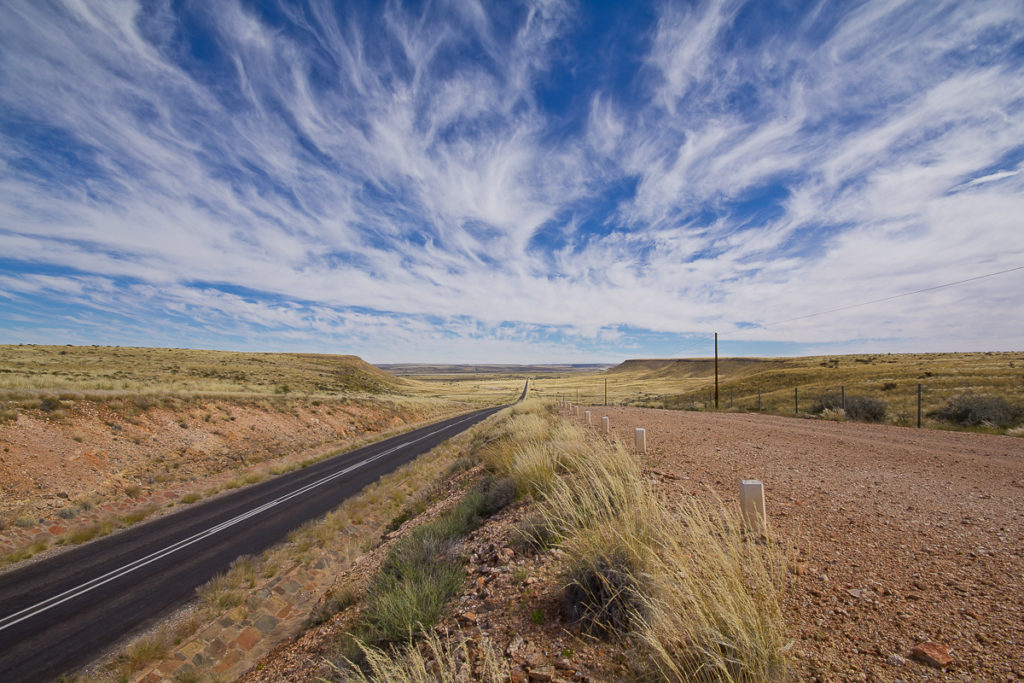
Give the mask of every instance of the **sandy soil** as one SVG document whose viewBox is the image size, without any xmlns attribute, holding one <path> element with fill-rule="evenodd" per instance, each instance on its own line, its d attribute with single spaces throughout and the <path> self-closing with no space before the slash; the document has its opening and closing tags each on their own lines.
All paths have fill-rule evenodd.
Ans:
<svg viewBox="0 0 1024 683">
<path fill-rule="evenodd" d="M 623 408 L 591 408 L 595 424 L 608 415 L 614 436 L 631 445 L 634 427 L 646 428 L 649 466 L 666 491 L 684 495 L 712 488 L 727 501 L 738 499 L 738 481 L 759 478 L 765 485 L 767 514 L 774 533 L 791 552 L 792 582 L 786 600 L 799 678 L 830 680 L 1024 680 L 1024 438 L 743 414 L 684 412 Z M 948 648 L 954 662 L 944 673 L 909 658 L 912 647 L 931 640 Z"/>
</svg>

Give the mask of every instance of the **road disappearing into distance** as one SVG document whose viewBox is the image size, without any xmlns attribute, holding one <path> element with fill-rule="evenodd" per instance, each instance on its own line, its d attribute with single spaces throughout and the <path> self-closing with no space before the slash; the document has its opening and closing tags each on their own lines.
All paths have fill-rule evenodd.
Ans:
<svg viewBox="0 0 1024 683">
<path fill-rule="evenodd" d="M 505 407 L 501 406 L 471 412 L 402 434 L 232 492 L 45 559 L 0 576 L 0 681 L 50 680 L 91 660 L 105 647 L 126 634 L 150 624 L 166 612 L 193 599 L 196 588 L 224 570 L 239 556 L 259 553 L 282 540 L 292 530 L 329 512 L 367 485 Z M 519 399 L 526 396 L 528 382 Z"/>
</svg>

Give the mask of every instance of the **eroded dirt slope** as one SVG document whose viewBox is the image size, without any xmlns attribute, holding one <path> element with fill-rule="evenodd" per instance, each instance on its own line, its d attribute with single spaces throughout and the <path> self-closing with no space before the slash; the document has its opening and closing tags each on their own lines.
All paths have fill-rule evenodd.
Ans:
<svg viewBox="0 0 1024 683">
<path fill-rule="evenodd" d="M 58 409 L 21 412 L 16 419 L 0 425 L 0 517 L 8 526 L 81 506 L 83 502 L 114 498 L 128 494 L 134 497 L 181 482 L 197 482 L 225 471 L 238 470 L 269 459 L 345 444 L 359 437 L 419 421 L 453 410 L 451 406 L 400 406 L 387 401 L 322 400 L 255 400 L 247 401 L 166 399 L 158 401 L 64 401 Z"/>
</svg>

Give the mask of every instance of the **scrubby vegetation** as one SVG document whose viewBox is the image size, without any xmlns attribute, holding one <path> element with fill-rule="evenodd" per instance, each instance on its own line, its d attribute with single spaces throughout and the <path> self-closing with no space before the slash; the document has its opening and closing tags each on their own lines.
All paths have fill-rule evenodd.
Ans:
<svg viewBox="0 0 1024 683">
<path fill-rule="evenodd" d="M 866 396 L 847 395 L 844 402 L 842 395 L 838 392 L 826 392 L 811 407 L 810 412 L 828 417 L 836 416 L 854 420 L 869 422 L 881 422 L 885 420 L 888 406 L 884 400 Z"/>
<path fill-rule="evenodd" d="M 445 635 L 433 627 L 465 580 L 462 538 L 517 499 L 533 508 L 522 528 L 524 552 L 556 545 L 562 565 L 562 616 L 598 638 L 632 643 L 639 649 L 630 664 L 639 680 L 714 681 L 783 680 L 787 674 L 786 633 L 780 605 L 784 562 L 766 534 L 745 531 L 735 510 L 710 494 L 668 506 L 644 477 L 639 460 L 617 445 L 556 418 L 541 402 L 530 401 L 510 409 L 501 418 L 460 438 L 472 445 L 449 451 L 449 459 L 430 459 L 432 476 L 405 476 L 404 481 L 426 483 L 418 494 L 388 496 L 380 527 L 398 528 L 438 502 L 433 477 L 458 476 L 464 491 L 458 502 L 427 522 L 402 530 L 365 588 L 345 588 L 324 600 L 309 623 L 322 623 L 358 602 L 334 655 L 337 676 L 344 680 L 420 681 L 507 680 L 509 667 L 487 635 L 468 640 L 459 633 Z M 238 592 L 256 583 L 263 561 L 244 560 L 202 591 L 203 600 L 214 612 L 247 602 Z M 306 545 L 331 545 L 332 535 L 347 527 L 357 510 L 347 503 L 344 510 L 292 535 L 289 553 L 304 553 Z M 363 505 L 386 501 L 370 490 L 361 496 Z M 540 624 L 551 616 L 536 608 L 529 617 Z"/>
<path fill-rule="evenodd" d="M 490 468 L 506 473 L 536 500 L 540 516 L 537 544 L 555 542 L 568 556 L 563 600 L 565 615 L 595 634 L 631 636 L 644 646 L 646 657 L 637 657 L 637 675 L 672 680 L 775 680 L 785 678 L 787 641 L 779 598 L 784 579 L 782 558 L 764 536 L 745 532 L 736 512 L 711 495 L 709 501 L 694 497 L 686 501 L 679 513 L 673 514 L 644 479 L 638 461 L 618 445 L 610 444 L 583 430 L 551 418 L 535 406 L 523 406 L 500 429 L 482 456 Z"/>
<path fill-rule="evenodd" d="M 986 353 L 896 354 L 867 354 L 786 358 L 721 358 L 719 364 L 719 410 L 756 411 L 786 415 L 806 411 L 811 402 L 823 394 L 838 394 L 843 386 L 847 395 L 847 414 L 837 415 L 838 406 L 825 406 L 829 417 L 909 425 L 916 421 L 918 383 L 923 385 L 923 412 L 935 418 L 934 427 L 955 423 L 934 413 L 964 391 L 1005 399 L 1010 405 L 1024 405 L 1023 352 Z M 714 410 L 714 364 L 711 358 L 630 360 L 603 373 L 577 373 L 539 379 L 535 384 L 538 394 L 596 406 L 604 403 L 684 410 Z M 799 412 L 794 404 L 794 388 L 799 389 Z M 861 403 L 851 403 L 852 397 L 860 397 Z"/>
<path fill-rule="evenodd" d="M 1002 396 L 982 395 L 971 393 L 964 393 L 954 397 L 942 407 L 930 413 L 930 416 L 958 425 L 967 427 L 983 425 L 1005 428 L 1015 425 L 1022 418 L 1022 408 L 1013 405 Z"/>
<path fill-rule="evenodd" d="M 359 642 L 376 644 L 402 641 L 434 624 L 447 601 L 461 585 L 463 577 L 462 561 L 458 539 L 478 527 L 483 519 L 497 512 L 514 500 L 516 490 L 511 480 L 488 476 L 477 482 L 458 504 L 434 521 L 418 527 L 400 539 L 390 551 L 381 570 L 370 584 L 367 593 L 367 606 L 358 634 Z"/>
</svg>

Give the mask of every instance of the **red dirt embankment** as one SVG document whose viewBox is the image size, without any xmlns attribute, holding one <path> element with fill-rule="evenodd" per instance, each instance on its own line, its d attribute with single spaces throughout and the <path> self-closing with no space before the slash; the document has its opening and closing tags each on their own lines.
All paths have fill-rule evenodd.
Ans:
<svg viewBox="0 0 1024 683">
<path fill-rule="evenodd" d="M 767 514 L 774 534 L 792 554 L 786 606 L 799 679 L 872 680 L 916 679 L 986 681 L 1024 680 L 1024 438 L 754 415 L 592 407 L 597 428 L 608 414 L 614 437 L 631 446 L 634 426 L 647 428 L 648 466 L 668 495 L 701 495 L 709 486 L 727 501 L 737 500 L 739 480 L 760 479 L 765 485 Z M 945 673 L 909 658 L 913 646 L 935 640 L 950 650 L 952 663 Z"/>
<path fill-rule="evenodd" d="M 235 474 L 247 472 L 254 464 L 285 457 L 305 459 L 347 444 L 369 434 L 378 433 L 439 415 L 443 407 L 413 409 L 384 401 L 320 400 L 241 400 L 171 399 L 147 401 L 67 401 L 54 411 L 25 411 L 0 427 L 0 555 L 46 536 L 52 537 L 78 526 L 95 523 L 144 504 L 162 505 L 192 491 L 200 491 Z"/>
</svg>

